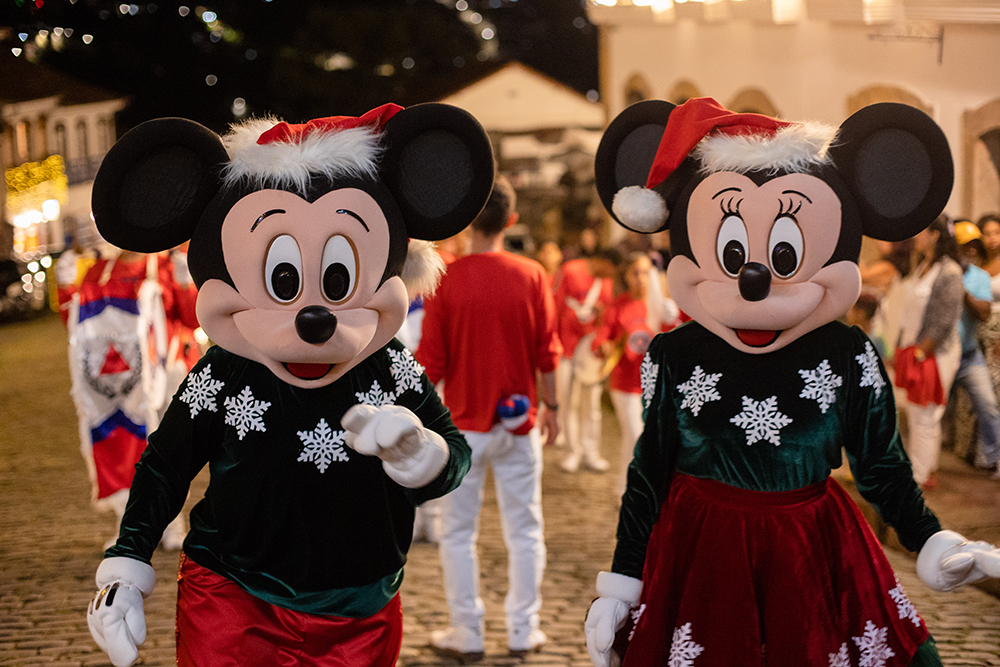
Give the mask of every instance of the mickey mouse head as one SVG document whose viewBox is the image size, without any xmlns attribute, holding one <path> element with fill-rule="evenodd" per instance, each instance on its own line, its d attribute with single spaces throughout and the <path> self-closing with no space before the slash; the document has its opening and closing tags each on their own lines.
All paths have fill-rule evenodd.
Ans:
<svg viewBox="0 0 1000 667">
<path fill-rule="evenodd" d="M 902 240 L 928 226 L 947 203 L 953 180 L 953 166 L 946 139 L 938 126 L 920 110 L 901 104 L 877 104 L 862 109 L 836 128 L 815 124 L 792 123 L 756 114 L 736 114 L 709 98 L 695 98 L 678 107 L 663 101 L 642 102 L 625 110 L 609 125 L 596 156 L 597 188 L 604 204 L 621 225 L 646 234 L 669 228 L 673 257 L 667 269 L 671 295 L 685 313 L 738 349 L 752 353 L 771 352 L 844 314 L 861 292 L 857 264 L 863 233 L 880 240 Z"/>
<path fill-rule="evenodd" d="M 331 117 L 296 126 L 269 120 L 250 121 L 222 137 L 191 121 L 174 117 L 149 121 L 128 132 L 108 153 L 94 183 L 93 208 L 99 230 L 110 243 L 139 252 L 157 252 L 190 240 L 189 267 L 199 290 L 197 312 L 204 331 L 223 348 L 263 364 L 282 380 L 300 387 L 318 387 L 331 383 L 388 342 L 401 327 L 411 297 L 434 287 L 443 269 L 429 241 L 450 237 L 469 224 L 483 207 L 493 185 L 493 158 L 489 140 L 479 123 L 464 111 L 447 105 L 429 104 L 404 109 L 388 104 L 357 118 Z"/>
</svg>

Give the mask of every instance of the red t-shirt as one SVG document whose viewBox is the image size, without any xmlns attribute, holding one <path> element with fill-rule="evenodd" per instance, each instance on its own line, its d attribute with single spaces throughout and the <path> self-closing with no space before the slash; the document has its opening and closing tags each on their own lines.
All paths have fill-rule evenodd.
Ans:
<svg viewBox="0 0 1000 667">
<path fill-rule="evenodd" d="M 604 341 L 610 341 L 614 344 L 624 346 L 620 359 L 610 374 L 609 383 L 612 389 L 633 393 L 641 393 L 640 374 L 640 367 L 649 345 L 655 333 L 650 328 L 647 321 L 647 306 L 645 300 L 635 300 L 627 293 L 622 293 L 606 312 L 602 325 L 596 334 L 593 346 L 596 351 Z"/>
<path fill-rule="evenodd" d="M 536 372 L 548 373 L 555 370 L 562 350 L 556 330 L 555 308 L 544 271 L 538 262 L 507 252 L 490 252 L 467 255 L 450 264 L 435 295 L 425 301 L 421 342 L 415 355 L 434 384 L 444 379 L 444 400 L 458 429 L 477 432 L 488 432 L 498 421 L 496 414 L 497 402 L 514 394 L 527 395 L 534 409 L 537 399 Z"/>
<path fill-rule="evenodd" d="M 595 330 L 598 325 L 600 312 L 612 303 L 613 295 L 613 287 L 611 279 L 604 279 L 590 318 L 582 322 L 566 299 L 573 299 L 578 304 L 584 304 L 596 278 L 589 272 L 586 258 L 567 261 L 560 269 L 556 278 L 555 299 L 558 318 L 558 333 L 563 346 L 563 356 L 571 358 L 581 338 Z"/>
</svg>

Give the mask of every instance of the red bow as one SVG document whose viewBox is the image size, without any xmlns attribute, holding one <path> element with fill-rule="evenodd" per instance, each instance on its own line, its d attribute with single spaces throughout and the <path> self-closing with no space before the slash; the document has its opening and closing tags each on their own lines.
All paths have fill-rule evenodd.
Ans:
<svg viewBox="0 0 1000 667">
<path fill-rule="evenodd" d="M 380 130 L 390 118 L 403 109 L 400 105 L 390 103 L 378 107 L 358 117 L 338 116 L 310 120 L 304 124 L 290 124 L 282 121 L 261 134 L 257 141 L 258 145 L 281 142 L 286 143 L 299 143 L 306 135 L 317 132 L 341 131 L 358 127 L 373 126 Z"/>
</svg>

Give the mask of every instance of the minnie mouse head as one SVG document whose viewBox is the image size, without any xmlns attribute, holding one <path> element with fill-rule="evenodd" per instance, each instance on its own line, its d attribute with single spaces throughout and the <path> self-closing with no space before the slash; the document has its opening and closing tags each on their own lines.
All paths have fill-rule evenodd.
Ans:
<svg viewBox="0 0 1000 667">
<path fill-rule="evenodd" d="M 263 364 L 289 384 L 307 388 L 328 385 L 391 340 L 403 323 L 411 297 L 434 289 L 443 267 L 429 242 L 446 238 L 460 231 L 480 212 L 494 182 L 492 150 L 486 132 L 470 114 L 448 105 L 428 104 L 405 109 L 388 104 L 357 118 L 331 117 L 296 126 L 272 120 L 250 121 L 222 138 L 194 121 L 166 117 L 141 124 L 122 137 L 106 156 L 93 186 L 93 210 L 100 233 L 111 243 L 130 250 L 155 253 L 189 241 L 189 269 L 199 289 L 197 312 L 202 328 L 220 347 Z"/>
<path fill-rule="evenodd" d="M 753 354 L 773 351 L 846 313 L 860 293 L 860 275 L 857 265 L 863 234 L 882 240 L 903 240 L 929 225 L 947 203 L 953 180 L 952 158 L 942 130 L 918 109 L 899 104 L 878 104 L 863 108 L 837 128 L 811 123 L 792 123 L 757 114 L 739 114 L 726 110 L 710 98 L 696 98 L 678 107 L 663 101 L 644 101 L 625 110 L 609 125 L 596 156 L 597 187 L 603 202 L 621 225 L 646 234 L 669 228 L 673 257 L 667 269 L 671 295 L 685 313 L 736 348 Z"/>
</svg>

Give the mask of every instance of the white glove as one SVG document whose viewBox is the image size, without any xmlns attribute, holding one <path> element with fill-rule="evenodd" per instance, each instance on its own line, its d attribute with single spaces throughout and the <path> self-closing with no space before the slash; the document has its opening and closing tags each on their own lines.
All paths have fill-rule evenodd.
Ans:
<svg viewBox="0 0 1000 667">
<path fill-rule="evenodd" d="M 950 591 L 966 584 L 976 582 L 989 576 L 980 564 L 980 561 L 989 572 L 996 568 L 995 562 L 1000 556 L 1000 550 L 995 549 L 993 545 L 985 542 L 969 542 L 961 535 L 949 530 L 944 530 L 936 533 L 929 538 L 919 552 L 916 567 L 918 575 L 931 588 L 938 591 Z"/>
<path fill-rule="evenodd" d="M 88 607 L 87 620 L 92 637 L 99 647 L 107 653 L 112 663 L 117 667 L 128 667 L 134 663 L 138 656 L 137 646 L 146 640 L 146 628 L 142 600 L 150 595 L 155 583 L 155 574 L 152 567 L 140 561 L 124 557 L 112 557 L 104 560 L 97 570 L 96 581 L 99 591 Z"/>
<path fill-rule="evenodd" d="M 616 633 L 623 627 L 632 607 L 638 604 L 642 588 L 642 581 L 625 575 L 608 572 L 599 572 L 597 580 L 597 591 L 600 597 L 592 603 L 587 615 L 585 623 L 586 642 L 591 661 L 595 667 L 609 667 L 611 659 L 611 649 Z"/>
<path fill-rule="evenodd" d="M 349 409 L 342 419 L 341 424 L 347 431 L 345 443 L 357 452 L 382 459 L 385 472 L 392 479 L 405 488 L 420 488 L 433 481 L 444 468 L 449 458 L 449 452 L 446 442 L 440 434 L 425 428 L 415 414 L 404 406 L 390 405 L 377 408 L 369 405 L 358 404 Z"/>
</svg>

